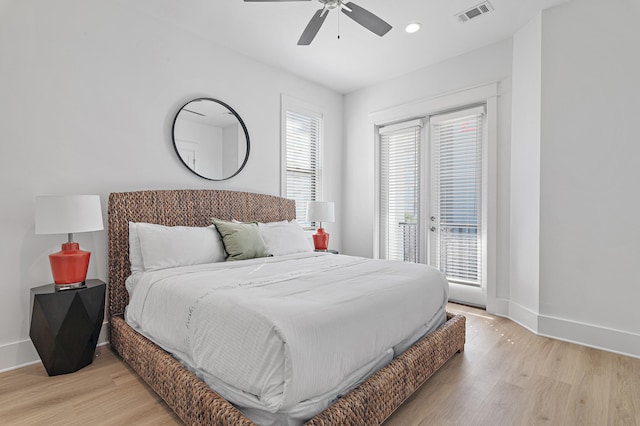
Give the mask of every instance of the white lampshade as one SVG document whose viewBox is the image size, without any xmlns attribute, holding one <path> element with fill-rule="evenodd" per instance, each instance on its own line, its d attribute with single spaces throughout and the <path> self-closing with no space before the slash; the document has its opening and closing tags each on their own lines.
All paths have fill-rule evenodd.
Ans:
<svg viewBox="0 0 640 426">
<path fill-rule="evenodd" d="M 68 196 L 36 196 L 35 227 L 35 234 L 69 234 L 83 232 L 99 231 L 104 229 L 100 199 L 99 195 L 72 195 Z"/>
<path fill-rule="evenodd" d="M 335 222 L 335 215 L 334 202 L 322 201 L 310 201 L 307 205 L 307 221 L 312 222 Z"/>
</svg>

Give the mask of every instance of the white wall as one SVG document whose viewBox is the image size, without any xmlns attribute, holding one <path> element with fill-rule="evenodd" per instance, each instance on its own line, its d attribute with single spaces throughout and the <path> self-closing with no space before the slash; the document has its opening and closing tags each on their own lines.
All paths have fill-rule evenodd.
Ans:
<svg viewBox="0 0 640 426">
<path fill-rule="evenodd" d="M 498 103 L 498 138 L 497 155 L 498 159 L 497 182 L 497 261 L 496 282 L 491 284 L 499 298 L 508 298 L 509 188 L 509 173 L 510 158 L 509 143 L 511 128 L 511 83 L 512 43 L 509 39 L 378 85 L 346 95 L 344 104 L 345 142 L 344 175 L 345 183 L 342 203 L 346 214 L 343 221 L 343 251 L 347 254 L 371 257 L 374 251 L 374 158 L 375 154 L 373 128 L 371 121 L 371 114 L 399 105 L 407 104 L 491 82 L 499 82 L 500 92 Z"/>
<path fill-rule="evenodd" d="M 578 340 L 640 357 L 640 280 L 637 266 L 640 255 L 640 227 L 638 219 L 640 208 L 640 140 L 638 136 L 638 119 L 640 115 L 640 28 L 640 3 L 636 0 L 582 0 L 543 12 L 542 29 L 542 97 L 540 195 L 540 331 L 570 340 Z"/>
<path fill-rule="evenodd" d="M 513 44 L 512 109 L 510 207 L 510 268 L 509 316 L 533 330 L 537 330 L 537 315 L 539 311 L 540 205 L 540 132 L 541 108 L 541 16 L 539 14 L 514 35 Z"/>
<path fill-rule="evenodd" d="M 326 89 L 218 47 L 204 40 L 145 15 L 124 0 L 100 1 L 3 1 L 0 16 L 0 128 L 0 178 L 2 185 L 0 196 L 0 268 L 2 275 L 0 305 L 0 371 L 38 359 L 28 338 L 30 315 L 29 288 L 52 282 L 47 255 L 58 250 L 66 236 L 34 235 L 34 199 L 39 194 L 101 194 L 106 225 L 106 200 L 109 192 L 150 189 L 199 188 L 243 190 L 278 195 L 280 191 L 280 94 L 286 93 L 317 105 L 325 110 L 326 152 L 326 196 L 339 201 L 341 197 L 342 96 Z M 245 121 L 251 138 L 251 154 L 246 167 L 237 177 L 225 182 L 206 181 L 189 172 L 176 157 L 171 140 L 171 125 L 178 108 L 189 100 L 201 96 L 217 98 L 231 105 Z M 75 235 L 82 247 L 93 252 L 88 276 L 107 280 L 106 231 Z M 342 249 L 339 221 L 331 225 L 332 247 Z"/>
</svg>

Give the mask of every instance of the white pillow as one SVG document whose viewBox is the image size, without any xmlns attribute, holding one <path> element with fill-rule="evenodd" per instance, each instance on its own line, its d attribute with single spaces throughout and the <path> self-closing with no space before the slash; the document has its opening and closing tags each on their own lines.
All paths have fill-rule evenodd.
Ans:
<svg viewBox="0 0 640 426">
<path fill-rule="evenodd" d="M 131 266 L 131 273 L 133 274 L 144 271 L 144 263 L 143 265 L 140 243 L 137 231 L 137 227 L 138 223 L 133 222 L 129 222 L 129 258 Z"/>
<path fill-rule="evenodd" d="M 290 222 L 274 222 L 267 224 L 259 223 L 259 228 L 268 253 L 273 256 L 280 256 L 290 254 L 308 252 L 312 252 L 314 248 L 310 243 L 304 231 L 297 221 L 294 220 Z"/>
<path fill-rule="evenodd" d="M 224 261 L 226 256 L 221 238 L 214 226 L 204 227 L 195 227 L 177 226 L 173 227 L 144 223 L 136 223 L 135 227 L 137 231 L 144 270 L 151 271 L 167 268 Z"/>
</svg>

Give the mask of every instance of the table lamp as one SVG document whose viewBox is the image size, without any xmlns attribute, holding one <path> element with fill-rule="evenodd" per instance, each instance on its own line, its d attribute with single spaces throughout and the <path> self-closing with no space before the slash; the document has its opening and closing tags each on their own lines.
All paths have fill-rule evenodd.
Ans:
<svg viewBox="0 0 640 426">
<path fill-rule="evenodd" d="M 71 195 L 69 196 L 36 196 L 35 229 L 35 234 L 68 234 L 68 242 L 62 244 L 61 251 L 49 255 L 50 264 L 53 277 L 57 290 L 63 290 L 84 287 L 90 258 L 90 252 L 81 250 L 78 243 L 73 241 L 73 233 L 104 230 L 100 200 L 99 195 Z"/>
<path fill-rule="evenodd" d="M 314 244 L 316 251 L 326 251 L 328 248 L 329 234 L 325 232 L 322 226 L 322 222 L 333 222 L 335 219 L 335 215 L 334 202 L 320 201 L 310 201 L 307 205 L 307 221 L 312 222 L 319 222 L 320 225 L 313 237 Z"/>
</svg>

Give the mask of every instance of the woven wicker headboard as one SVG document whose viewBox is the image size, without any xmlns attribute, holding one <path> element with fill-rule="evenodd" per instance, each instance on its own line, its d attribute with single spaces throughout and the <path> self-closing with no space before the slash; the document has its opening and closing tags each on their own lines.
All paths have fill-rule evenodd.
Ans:
<svg viewBox="0 0 640 426">
<path fill-rule="evenodd" d="M 121 315 L 128 303 L 128 293 L 125 287 L 125 280 L 130 275 L 128 222 L 144 222 L 172 226 L 210 226 L 212 217 L 228 220 L 271 222 L 281 220 L 291 220 L 295 218 L 295 201 L 275 196 L 243 192 L 218 190 L 160 190 L 132 192 L 111 193 L 108 202 L 109 315 Z"/>
</svg>

